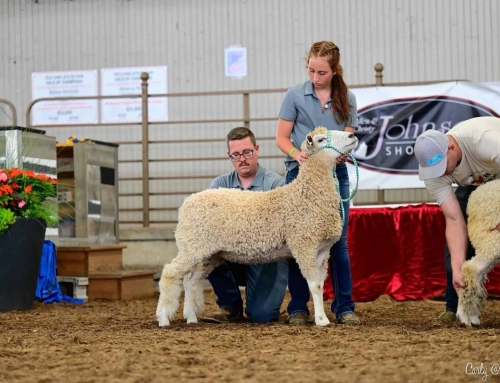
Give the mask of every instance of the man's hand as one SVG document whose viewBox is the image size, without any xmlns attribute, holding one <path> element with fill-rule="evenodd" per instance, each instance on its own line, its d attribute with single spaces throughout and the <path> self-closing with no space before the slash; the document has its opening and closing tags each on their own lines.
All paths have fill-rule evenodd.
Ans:
<svg viewBox="0 0 500 383">
<path fill-rule="evenodd" d="M 465 285 L 462 279 L 462 274 L 461 270 L 454 270 L 453 273 L 453 286 L 455 289 L 457 293 L 458 296 L 459 294 L 459 288 L 461 288 L 465 287 Z"/>
<path fill-rule="evenodd" d="M 450 252 L 451 262 L 451 266 L 453 273 L 452 283 L 458 295 L 458 289 L 465 286 L 463 282 L 461 269 L 466 259 L 467 243 L 468 234 L 466 224 L 458 202 L 454 193 L 451 193 L 441 205 L 445 217 L 446 225 L 446 239 Z"/>
</svg>

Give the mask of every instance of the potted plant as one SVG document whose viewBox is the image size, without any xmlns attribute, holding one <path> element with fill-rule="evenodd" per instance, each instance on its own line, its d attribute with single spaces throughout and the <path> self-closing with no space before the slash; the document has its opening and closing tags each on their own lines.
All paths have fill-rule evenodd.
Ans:
<svg viewBox="0 0 500 383">
<path fill-rule="evenodd" d="M 56 180 L 45 175 L 23 170 L 16 168 L 0 169 L 0 311 L 21 310 L 28 310 L 33 308 L 46 227 L 58 221 L 57 212 L 53 212 L 44 204 L 47 199 L 56 197 Z"/>
</svg>

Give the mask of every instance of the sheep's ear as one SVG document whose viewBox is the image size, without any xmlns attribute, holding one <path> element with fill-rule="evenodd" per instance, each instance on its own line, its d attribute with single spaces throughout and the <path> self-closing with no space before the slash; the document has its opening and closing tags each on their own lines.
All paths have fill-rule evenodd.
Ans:
<svg viewBox="0 0 500 383">
<path fill-rule="evenodd" d="M 312 148 L 314 143 L 313 144 L 313 139 L 311 135 L 312 134 L 307 134 L 306 139 L 307 144 L 308 148 Z"/>
</svg>

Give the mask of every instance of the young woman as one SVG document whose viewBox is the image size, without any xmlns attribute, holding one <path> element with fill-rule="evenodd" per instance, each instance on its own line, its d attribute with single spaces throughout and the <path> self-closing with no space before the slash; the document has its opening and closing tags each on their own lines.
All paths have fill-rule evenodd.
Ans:
<svg viewBox="0 0 500 383">
<path fill-rule="evenodd" d="M 297 177 L 300 167 L 307 159 L 307 155 L 300 151 L 300 146 L 308 133 L 318 126 L 323 126 L 330 130 L 341 130 L 353 132 L 358 123 L 356 101 L 354 94 L 348 90 L 343 78 L 343 71 L 340 65 L 340 50 L 334 43 L 327 41 L 313 43 L 306 58 L 309 80 L 292 87 L 287 91 L 280 110 L 276 139 L 277 146 L 287 155 L 285 161 L 286 171 L 286 183 L 290 183 Z M 339 323 L 355 325 L 361 322 L 354 313 L 354 302 L 352 298 L 352 282 L 347 242 L 347 232 L 349 209 L 349 203 L 344 201 L 345 219 L 341 239 L 330 249 L 330 263 L 332 282 L 335 292 L 335 298 L 331 307 Z M 289 266 L 289 289 L 292 298 L 288 306 L 289 324 L 302 325 L 307 324 L 309 313 L 307 306 L 310 296 L 308 286 L 295 260 L 291 259 Z M 347 155 L 339 157 L 335 171 L 339 182 L 341 198 L 349 198 L 349 178 L 345 162 Z"/>
</svg>

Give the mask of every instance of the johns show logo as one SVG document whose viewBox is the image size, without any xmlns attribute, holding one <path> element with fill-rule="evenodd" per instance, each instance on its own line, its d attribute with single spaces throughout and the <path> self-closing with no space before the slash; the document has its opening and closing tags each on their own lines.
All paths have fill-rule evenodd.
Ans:
<svg viewBox="0 0 500 383">
<path fill-rule="evenodd" d="M 413 98 L 386 101 L 365 107 L 358 111 L 358 128 L 354 131 L 359 141 L 358 147 L 353 153 L 361 166 L 383 172 L 407 174 L 418 174 L 418 163 L 413 153 L 416 138 L 423 132 L 429 129 L 434 129 L 446 133 L 458 123 L 471 118 L 483 116 L 493 116 L 500 117 L 492 110 L 486 107 L 468 100 L 444 96 L 437 97 Z"/>
</svg>

